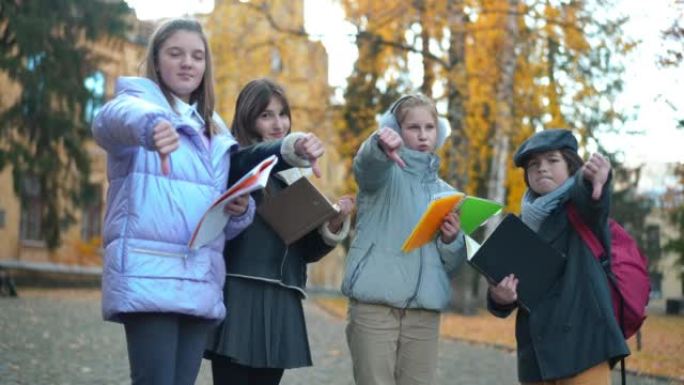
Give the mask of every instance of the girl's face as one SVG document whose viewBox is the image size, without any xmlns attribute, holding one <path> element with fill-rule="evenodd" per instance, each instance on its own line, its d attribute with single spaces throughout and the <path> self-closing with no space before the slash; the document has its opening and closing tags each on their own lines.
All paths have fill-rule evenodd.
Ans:
<svg viewBox="0 0 684 385">
<path fill-rule="evenodd" d="M 267 107 L 257 118 L 255 124 L 255 129 L 259 137 L 264 141 L 278 140 L 284 137 L 290 131 L 290 118 L 284 110 L 284 106 L 278 97 L 271 97 L 270 101 Z"/>
<path fill-rule="evenodd" d="M 178 30 L 162 43 L 158 55 L 157 69 L 161 80 L 170 90 L 176 96 L 188 104 L 191 95 L 198 87 L 201 83 L 203 78 L 206 66 L 206 54 L 203 41 L 198 33 L 184 30 Z"/>
<path fill-rule="evenodd" d="M 437 125 L 436 120 L 431 111 L 428 107 L 418 106 L 409 109 L 400 125 L 401 129 L 401 137 L 407 147 L 413 150 L 424 152 L 434 152 L 437 140 Z"/>
<path fill-rule="evenodd" d="M 544 195 L 555 190 L 569 178 L 568 164 L 558 150 L 554 150 L 531 155 L 526 167 L 529 186 L 534 192 L 540 195 Z"/>
</svg>

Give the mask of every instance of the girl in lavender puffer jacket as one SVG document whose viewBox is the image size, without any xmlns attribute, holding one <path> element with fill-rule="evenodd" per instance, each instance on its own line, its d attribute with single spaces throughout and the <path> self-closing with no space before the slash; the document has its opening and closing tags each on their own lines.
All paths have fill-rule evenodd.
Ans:
<svg viewBox="0 0 684 385">
<path fill-rule="evenodd" d="M 251 222 L 254 214 L 254 202 L 247 196 L 238 198 L 225 212 L 231 217 L 222 235 L 208 245 L 192 251 L 187 246 L 193 230 L 206 209 L 226 188 L 231 153 L 238 145 L 214 111 L 211 58 L 206 38 L 199 23 L 193 20 L 177 19 L 161 25 L 151 38 L 147 53 L 146 78 L 123 77 L 117 80 L 115 98 L 106 104 L 98 114 L 92 128 L 96 142 L 106 150 L 109 186 L 103 239 L 104 253 L 102 288 L 102 306 L 104 319 L 123 323 L 126 335 L 132 384 L 193 384 L 198 372 L 207 334 L 211 326 L 226 315 L 222 295 L 225 273 L 222 251 L 225 239 L 234 237 Z"/>
<path fill-rule="evenodd" d="M 193 231 L 205 211 L 227 187 L 231 156 L 237 148 L 237 143 L 214 110 L 211 56 L 205 35 L 197 20 L 173 19 L 160 26 L 151 38 L 147 53 L 145 78 L 124 77 L 117 80 L 115 98 L 106 104 L 98 114 L 92 128 L 96 142 L 106 150 L 109 186 L 103 239 L 104 249 L 102 304 L 104 319 L 124 324 L 133 384 L 194 384 L 199 369 L 208 331 L 227 314 L 222 297 L 226 271 L 222 253 L 225 241 L 236 236 L 251 223 L 254 215 L 254 201 L 248 196 L 240 197 L 225 209 L 230 218 L 223 233 L 208 245 L 192 250 L 187 246 Z M 306 167 L 323 154 L 322 143 L 314 134 L 286 139 L 278 154 L 281 161 L 276 168 Z"/>
</svg>

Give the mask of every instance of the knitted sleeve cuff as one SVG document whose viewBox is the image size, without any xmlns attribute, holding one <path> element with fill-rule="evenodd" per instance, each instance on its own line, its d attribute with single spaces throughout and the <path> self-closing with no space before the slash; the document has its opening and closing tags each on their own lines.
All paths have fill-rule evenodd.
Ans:
<svg viewBox="0 0 684 385">
<path fill-rule="evenodd" d="M 351 220 L 349 215 L 347 215 L 344 220 L 343 224 L 340 230 L 336 233 L 332 233 L 328 226 L 330 221 L 326 221 L 319 229 L 319 231 L 323 239 L 326 244 L 332 247 L 336 246 L 338 244 L 348 236 L 350 229 L 350 224 Z"/>
<path fill-rule="evenodd" d="M 302 168 L 311 167 L 311 162 L 307 159 L 301 157 L 296 154 L 295 149 L 295 144 L 297 140 L 304 138 L 306 134 L 297 132 L 288 135 L 283 139 L 281 147 L 281 155 L 283 159 L 289 164 L 294 167 L 300 167 Z"/>
</svg>

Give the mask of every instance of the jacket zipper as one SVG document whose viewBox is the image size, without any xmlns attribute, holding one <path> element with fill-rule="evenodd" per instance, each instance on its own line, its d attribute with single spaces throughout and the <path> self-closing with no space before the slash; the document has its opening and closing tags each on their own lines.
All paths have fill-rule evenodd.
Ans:
<svg viewBox="0 0 684 385">
<path fill-rule="evenodd" d="M 420 256 L 419 261 L 419 266 L 417 279 L 415 288 L 413 294 L 406 301 L 405 308 L 409 307 L 412 301 L 416 300 L 422 284 L 422 279 L 424 259 L 424 251 L 422 246 L 419 249 Z M 428 197 L 432 197 L 433 195 L 429 187 L 426 183 L 423 183 L 422 186 L 425 192 Z M 432 159 L 431 164 L 432 166 Z"/>
<path fill-rule="evenodd" d="M 144 254 L 153 255 L 164 257 L 180 258 L 185 259 L 187 258 L 187 253 L 180 253 L 166 252 L 154 250 L 139 248 L 129 248 L 130 251 Z"/>
</svg>

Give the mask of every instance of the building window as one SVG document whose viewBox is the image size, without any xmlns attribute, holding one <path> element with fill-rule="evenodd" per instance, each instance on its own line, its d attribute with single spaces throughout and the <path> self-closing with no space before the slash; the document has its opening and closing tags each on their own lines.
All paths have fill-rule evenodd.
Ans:
<svg viewBox="0 0 684 385">
<path fill-rule="evenodd" d="M 91 123 L 94 117 L 99 111 L 104 103 L 104 99 L 106 83 L 106 79 L 104 75 L 101 71 L 96 71 L 85 79 L 84 84 L 85 88 L 89 91 L 90 96 L 84 107 L 84 119 L 86 123 Z"/>
<path fill-rule="evenodd" d="M 24 88 L 23 92 L 21 94 L 21 112 L 24 117 L 29 117 L 34 115 L 37 113 L 39 106 L 44 105 L 46 100 L 45 75 L 44 60 L 46 56 L 45 52 L 41 52 L 30 56 L 26 59 L 25 65 L 26 69 L 35 74 L 31 75 L 32 81 L 36 82 L 33 86 Z"/>
<path fill-rule="evenodd" d="M 281 73 L 283 69 L 283 65 L 281 55 L 278 49 L 274 47 L 274 48 L 271 49 L 271 72 L 275 74 Z"/>
<path fill-rule="evenodd" d="M 36 54 L 35 54 L 28 57 L 26 61 L 26 68 L 31 71 L 35 71 L 40 67 L 42 63 L 44 58 L 46 57 L 46 53 L 45 52 L 41 52 Z"/>
<path fill-rule="evenodd" d="M 655 260 L 659 259 L 661 254 L 660 239 L 660 225 L 648 225 L 646 228 L 646 232 L 645 251 L 647 255 L 650 260 Z"/>
<path fill-rule="evenodd" d="M 89 241 L 96 237 L 100 237 L 102 228 L 102 211 L 103 207 L 102 200 L 102 189 L 101 185 L 94 185 L 94 198 L 92 202 L 88 204 L 83 208 L 81 230 L 81 237 L 83 241 Z"/>
<path fill-rule="evenodd" d="M 22 196 L 22 203 L 20 219 L 20 239 L 26 241 L 44 241 L 42 230 L 42 219 L 43 203 L 40 195 L 41 191 L 40 183 L 36 177 L 28 177 L 23 180 L 21 192 Z"/>
<path fill-rule="evenodd" d="M 658 299 L 662 298 L 662 286 L 663 274 L 659 272 L 652 272 L 648 275 L 650 276 L 651 289 L 649 297 L 652 299 Z"/>
</svg>

